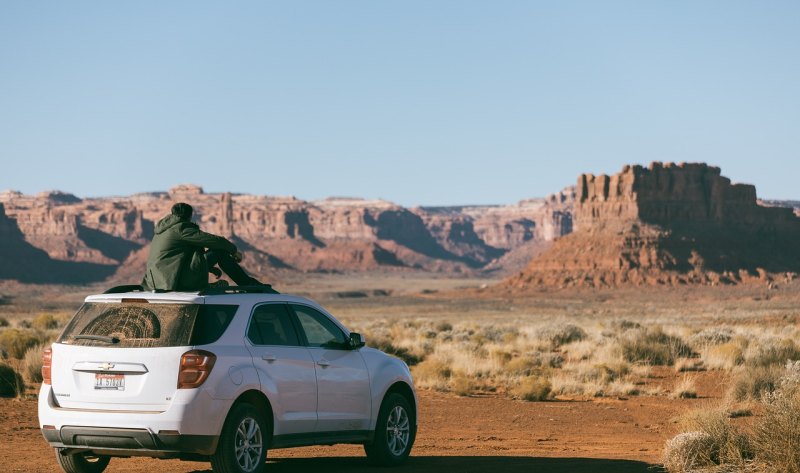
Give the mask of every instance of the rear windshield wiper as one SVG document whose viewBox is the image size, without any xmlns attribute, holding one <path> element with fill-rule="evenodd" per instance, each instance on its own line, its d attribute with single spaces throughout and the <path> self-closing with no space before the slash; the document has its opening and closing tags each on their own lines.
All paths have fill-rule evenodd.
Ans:
<svg viewBox="0 0 800 473">
<path fill-rule="evenodd" d="M 80 339 L 100 341 L 112 344 L 116 344 L 120 342 L 120 338 L 108 336 L 98 335 L 77 335 L 72 338 L 77 340 Z"/>
</svg>

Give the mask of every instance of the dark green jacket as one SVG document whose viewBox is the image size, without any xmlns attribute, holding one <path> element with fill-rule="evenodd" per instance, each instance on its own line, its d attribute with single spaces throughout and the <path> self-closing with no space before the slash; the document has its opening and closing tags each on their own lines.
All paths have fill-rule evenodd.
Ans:
<svg viewBox="0 0 800 473">
<path fill-rule="evenodd" d="M 236 252 L 236 246 L 225 238 L 200 231 L 197 225 L 189 221 L 183 221 L 171 214 L 162 219 L 156 224 L 154 237 L 150 248 L 146 272 L 142 284 L 146 290 L 187 291 L 198 291 L 208 286 L 208 268 L 204 254 L 204 249 L 220 250 L 231 254 Z"/>
</svg>

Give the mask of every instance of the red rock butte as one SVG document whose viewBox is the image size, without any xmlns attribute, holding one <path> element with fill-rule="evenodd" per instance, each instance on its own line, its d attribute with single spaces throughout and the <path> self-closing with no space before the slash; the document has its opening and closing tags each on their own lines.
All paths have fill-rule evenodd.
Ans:
<svg viewBox="0 0 800 473">
<path fill-rule="evenodd" d="M 753 281 L 762 281 L 772 284 L 795 277 L 800 268 L 800 220 L 791 208 L 769 207 L 758 204 L 754 185 L 734 184 L 722 175 L 719 168 L 700 163 L 664 164 L 655 162 L 648 166 L 626 166 L 614 176 L 583 174 L 578 178 L 574 211 L 575 232 L 557 240 L 549 250 L 534 258 L 522 272 L 506 280 L 502 286 L 519 290 L 531 290 L 540 287 L 609 287 L 624 285 L 732 284 Z"/>
</svg>

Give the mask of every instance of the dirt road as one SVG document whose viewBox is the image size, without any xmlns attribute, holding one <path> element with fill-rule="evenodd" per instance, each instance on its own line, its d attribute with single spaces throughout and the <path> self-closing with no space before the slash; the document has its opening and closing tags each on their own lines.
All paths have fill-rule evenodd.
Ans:
<svg viewBox="0 0 800 473">
<path fill-rule="evenodd" d="M 702 400 L 674 400 L 661 397 L 633 397 L 627 400 L 601 399 L 586 401 L 524 402 L 492 397 L 475 397 L 467 398 L 424 391 L 420 395 L 420 431 L 408 465 L 392 471 L 435 472 L 580 472 L 648 473 L 658 460 L 665 439 L 673 433 L 671 419 L 684 410 Z M 0 472 L 58 472 L 52 452 L 38 431 L 35 399 L 17 400 L 1 399 L 0 407 Z M 326 471 L 331 472 L 360 471 L 388 471 L 369 467 L 360 446 L 334 446 L 269 451 L 269 472 Z M 208 463 L 133 458 L 112 460 L 108 472 L 187 472 L 210 471 Z"/>
</svg>

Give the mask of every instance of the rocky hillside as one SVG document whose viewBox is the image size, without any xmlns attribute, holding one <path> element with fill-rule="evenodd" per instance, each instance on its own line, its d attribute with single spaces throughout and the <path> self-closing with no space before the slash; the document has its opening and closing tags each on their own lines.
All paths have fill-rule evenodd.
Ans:
<svg viewBox="0 0 800 473">
<path fill-rule="evenodd" d="M 793 209 L 758 204 L 754 185 L 734 184 L 720 173 L 720 169 L 703 164 L 671 164 L 653 163 L 648 167 L 628 166 L 614 176 L 584 174 L 579 177 L 574 212 L 575 232 L 558 240 L 549 250 L 534 258 L 522 272 L 505 281 L 504 286 L 519 290 L 549 287 L 640 285 L 729 284 L 757 280 L 771 284 L 794 278 L 800 267 L 800 220 Z"/>
<path fill-rule="evenodd" d="M 245 266 L 258 275 L 271 276 L 280 271 L 346 271 L 409 268 L 451 273 L 517 269 L 534 254 L 534 250 L 571 231 L 571 212 L 573 191 L 507 206 L 405 208 L 389 202 L 344 198 L 334 198 L 311 202 L 289 197 L 206 193 L 196 185 L 180 185 L 167 192 L 144 193 L 125 197 L 83 199 L 63 192 L 47 192 L 32 196 L 10 191 L 0 193 L 0 229 L 3 233 L 0 248 L 3 262 L 12 257 L 20 263 L 5 267 L 0 279 L 17 279 L 33 282 L 81 282 L 95 280 L 138 281 L 142 274 L 155 222 L 167 214 L 174 202 L 183 201 L 193 204 L 201 229 L 229 237 L 246 252 Z"/>
</svg>

